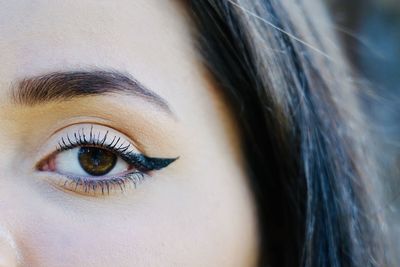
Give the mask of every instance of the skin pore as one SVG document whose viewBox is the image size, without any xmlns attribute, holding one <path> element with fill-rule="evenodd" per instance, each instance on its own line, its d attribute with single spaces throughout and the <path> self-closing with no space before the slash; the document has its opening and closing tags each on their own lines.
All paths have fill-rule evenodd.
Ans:
<svg viewBox="0 0 400 267">
<path fill-rule="evenodd" d="M 219 94 L 217 86 L 207 76 L 196 53 L 190 33 L 190 23 L 178 1 L 149 0 L 123 1 L 89 1 L 3 1 L 0 5 L 0 49 L 2 61 L 0 68 L 0 223 L 0 266 L 241 266 L 255 266 L 257 259 L 258 232 L 254 204 L 247 180 L 239 143 L 238 131 L 228 107 Z M 121 187 L 118 179 L 106 187 L 104 182 L 95 182 L 71 184 L 72 178 L 64 173 L 74 172 L 73 161 L 78 159 L 57 150 L 67 137 L 73 138 L 74 134 L 96 137 L 109 145 L 115 136 L 130 146 L 130 151 L 153 158 L 177 159 L 156 169 L 149 170 L 135 186 L 128 178 Z M 22 80 L 39 78 L 54 72 L 61 73 L 83 72 L 89 76 L 97 71 L 120 73 L 139 82 L 167 103 L 170 113 L 146 97 L 124 92 L 83 95 L 66 99 L 61 98 L 35 103 L 24 103 L 16 99 Z M 126 170 L 127 163 L 120 162 L 118 166 Z"/>
</svg>

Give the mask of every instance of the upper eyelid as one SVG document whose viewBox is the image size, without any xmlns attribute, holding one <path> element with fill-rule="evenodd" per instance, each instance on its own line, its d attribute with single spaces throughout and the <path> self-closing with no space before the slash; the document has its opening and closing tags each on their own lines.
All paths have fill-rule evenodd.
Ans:
<svg viewBox="0 0 400 267">
<path fill-rule="evenodd" d="M 57 150 L 63 150 L 72 148 L 83 145 L 92 145 L 101 147 L 108 148 L 117 152 L 122 153 L 128 151 L 133 151 L 138 150 L 133 143 L 120 135 L 114 135 L 111 141 L 107 143 L 107 139 L 109 136 L 110 131 L 108 129 L 103 135 L 100 130 L 97 133 L 93 130 L 94 126 L 90 124 L 90 130 L 89 134 L 85 132 L 85 128 L 83 127 L 73 132 L 73 136 L 74 140 L 72 140 L 68 132 L 64 137 L 63 135 L 58 142 L 58 146 Z"/>
<path fill-rule="evenodd" d="M 148 171 L 161 169 L 167 166 L 179 158 L 180 157 L 154 157 L 148 156 L 148 154 L 137 146 L 137 142 L 122 132 L 106 125 L 94 123 L 75 123 L 57 130 L 43 146 L 38 152 L 38 157 L 33 161 L 37 162 L 33 165 L 36 171 L 46 160 L 60 152 L 57 145 L 62 139 L 67 137 L 67 133 L 76 132 L 80 129 L 85 128 L 90 137 L 90 130 L 93 125 L 93 129 L 102 130 L 103 134 L 108 130 L 113 133 L 121 139 L 126 141 L 125 143 L 130 145 L 128 151 L 123 151 L 127 149 L 123 146 L 122 142 L 120 146 L 116 146 L 114 141 L 114 147 L 108 150 L 115 153 L 127 162 L 142 170 Z M 74 147 L 80 146 L 76 141 L 75 143 L 71 142 Z M 91 144 L 82 143 L 87 146 Z M 112 144 L 113 142 L 107 143 Z"/>
<path fill-rule="evenodd" d="M 81 122 L 71 123 L 66 126 L 62 127 L 59 125 L 58 129 L 53 130 L 51 135 L 44 137 L 45 142 L 40 142 L 35 149 L 37 156 L 28 160 L 32 161 L 33 171 L 37 170 L 38 166 L 43 163 L 43 161 L 52 156 L 59 153 L 59 143 L 63 136 L 66 141 L 67 135 L 68 132 L 71 135 L 79 129 L 85 128 L 87 133 L 89 133 L 90 127 L 93 126 L 96 131 L 100 131 L 103 133 L 101 136 L 108 130 L 109 130 L 111 134 L 118 136 L 127 143 L 131 144 L 130 149 L 133 153 L 143 155 L 147 154 L 142 145 L 135 139 L 116 128 L 106 124 L 94 122 Z"/>
<path fill-rule="evenodd" d="M 50 139 L 62 132 L 67 128 L 76 127 L 79 125 L 92 125 L 96 127 L 103 127 L 109 129 L 111 133 L 111 131 L 115 132 L 119 135 L 125 136 L 124 138 L 130 142 L 139 152 L 143 153 L 143 152 L 145 145 L 143 145 L 140 141 L 135 138 L 125 129 L 125 131 L 116 127 L 112 125 L 114 123 L 111 121 L 106 120 L 102 121 L 98 121 L 94 122 L 90 120 L 90 117 L 88 120 L 84 120 L 77 122 L 73 122 L 69 123 L 62 127 L 57 127 L 57 129 L 53 130 L 47 137 L 47 139 Z"/>
<path fill-rule="evenodd" d="M 99 140 L 93 139 L 97 135 L 93 135 L 92 130 L 93 129 L 91 126 L 90 138 L 86 140 L 84 132 L 82 127 L 82 134 L 78 135 L 76 131 L 74 134 L 75 142 L 69 139 L 68 138 L 69 145 L 64 141 L 61 142 L 64 144 L 59 143 L 59 148 L 54 152 L 50 155 L 46 157 L 37 164 L 36 165 L 36 169 L 40 169 L 42 165 L 51 157 L 55 156 L 59 153 L 61 153 L 66 150 L 70 150 L 82 146 L 99 146 L 100 148 L 107 149 L 112 152 L 115 153 L 129 164 L 134 167 L 139 171 L 145 173 L 150 171 L 159 170 L 164 168 L 172 163 L 180 157 L 168 158 L 163 158 L 149 157 L 142 153 L 131 150 L 127 150 L 132 146 L 129 142 L 127 146 L 124 146 L 125 142 L 119 143 L 121 136 L 119 136 L 117 140 L 115 135 L 112 141 L 108 144 L 105 142 L 100 143 Z M 101 138 L 99 134 L 97 138 Z M 108 131 L 105 135 L 107 136 Z"/>
</svg>

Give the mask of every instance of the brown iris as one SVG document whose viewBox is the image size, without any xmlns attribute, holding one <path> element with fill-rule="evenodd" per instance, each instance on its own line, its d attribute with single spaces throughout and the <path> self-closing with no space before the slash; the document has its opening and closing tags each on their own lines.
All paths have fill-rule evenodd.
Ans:
<svg viewBox="0 0 400 267">
<path fill-rule="evenodd" d="M 100 176 L 105 175 L 111 171 L 114 167 L 117 161 L 117 156 L 113 153 L 107 150 L 99 148 L 93 147 L 81 147 L 78 153 L 79 162 L 82 168 L 89 174 L 95 176 Z"/>
</svg>

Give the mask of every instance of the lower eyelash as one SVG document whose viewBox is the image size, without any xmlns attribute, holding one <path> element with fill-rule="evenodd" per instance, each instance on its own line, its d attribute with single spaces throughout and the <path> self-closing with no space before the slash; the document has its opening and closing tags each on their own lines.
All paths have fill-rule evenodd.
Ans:
<svg viewBox="0 0 400 267">
<path fill-rule="evenodd" d="M 68 190 L 72 190 L 75 192 L 81 192 L 87 194 L 94 194 L 109 195 L 113 191 L 119 190 L 123 193 L 125 191 L 127 186 L 132 186 L 136 189 L 137 185 L 143 181 L 147 176 L 145 173 L 138 171 L 134 171 L 120 176 L 112 177 L 108 177 L 104 179 L 96 179 L 84 177 L 66 176 L 66 179 L 62 186 L 63 187 Z"/>
</svg>

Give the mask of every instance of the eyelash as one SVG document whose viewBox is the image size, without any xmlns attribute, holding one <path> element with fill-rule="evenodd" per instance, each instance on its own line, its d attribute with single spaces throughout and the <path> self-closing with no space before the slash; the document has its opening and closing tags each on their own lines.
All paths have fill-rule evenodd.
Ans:
<svg viewBox="0 0 400 267">
<path fill-rule="evenodd" d="M 121 137 L 114 136 L 111 142 L 106 142 L 109 134 L 109 130 L 101 138 L 101 131 L 94 135 L 93 126 L 91 126 L 89 134 L 85 134 L 85 129 L 82 128 L 70 136 L 68 133 L 66 137 L 62 137 L 55 152 L 58 153 L 78 147 L 96 147 L 104 149 L 114 153 L 126 161 L 129 165 L 134 167 L 134 170 L 119 176 L 111 176 L 104 179 L 100 178 L 71 176 L 72 175 L 61 175 L 65 177 L 62 187 L 77 192 L 82 192 L 86 194 L 99 192 L 101 195 L 108 194 L 116 189 L 124 192 L 127 185 L 133 185 L 135 189 L 139 183 L 149 176 L 149 172 L 155 170 L 159 170 L 167 166 L 178 158 L 167 159 L 169 158 L 151 158 L 139 153 L 135 153 L 133 149 L 131 149 L 132 144 L 122 141 Z"/>
<path fill-rule="evenodd" d="M 109 195 L 112 190 L 118 189 L 122 192 L 124 192 L 128 182 L 128 185 L 133 184 L 134 188 L 136 189 L 138 183 L 139 183 L 145 179 L 147 174 L 139 171 L 135 171 L 121 176 L 110 177 L 106 179 L 99 179 L 101 180 L 83 178 L 83 177 L 66 176 L 67 178 L 64 183 L 62 187 L 69 189 L 73 188 L 77 192 L 83 192 L 87 194 L 91 192 L 95 193 L 99 190 L 102 195 Z"/>
<path fill-rule="evenodd" d="M 106 144 L 106 142 L 109 132 L 108 130 L 104 136 L 104 137 L 100 138 L 100 131 L 97 135 L 93 134 L 93 126 L 91 126 L 89 137 L 88 141 L 84 132 L 84 128 L 81 128 L 81 131 L 78 131 L 73 134 L 74 141 L 73 139 L 72 141 L 68 133 L 65 139 L 63 136 L 58 143 L 57 153 L 68 150 L 78 147 L 87 147 L 89 146 L 101 148 L 109 150 L 109 151 L 117 153 L 117 155 L 123 158 L 127 158 L 134 150 L 127 151 L 132 146 L 129 144 L 124 146 L 125 142 L 120 144 L 121 137 L 114 136 L 110 144 Z M 135 164 L 135 162 L 127 162 L 130 164 Z"/>
</svg>

